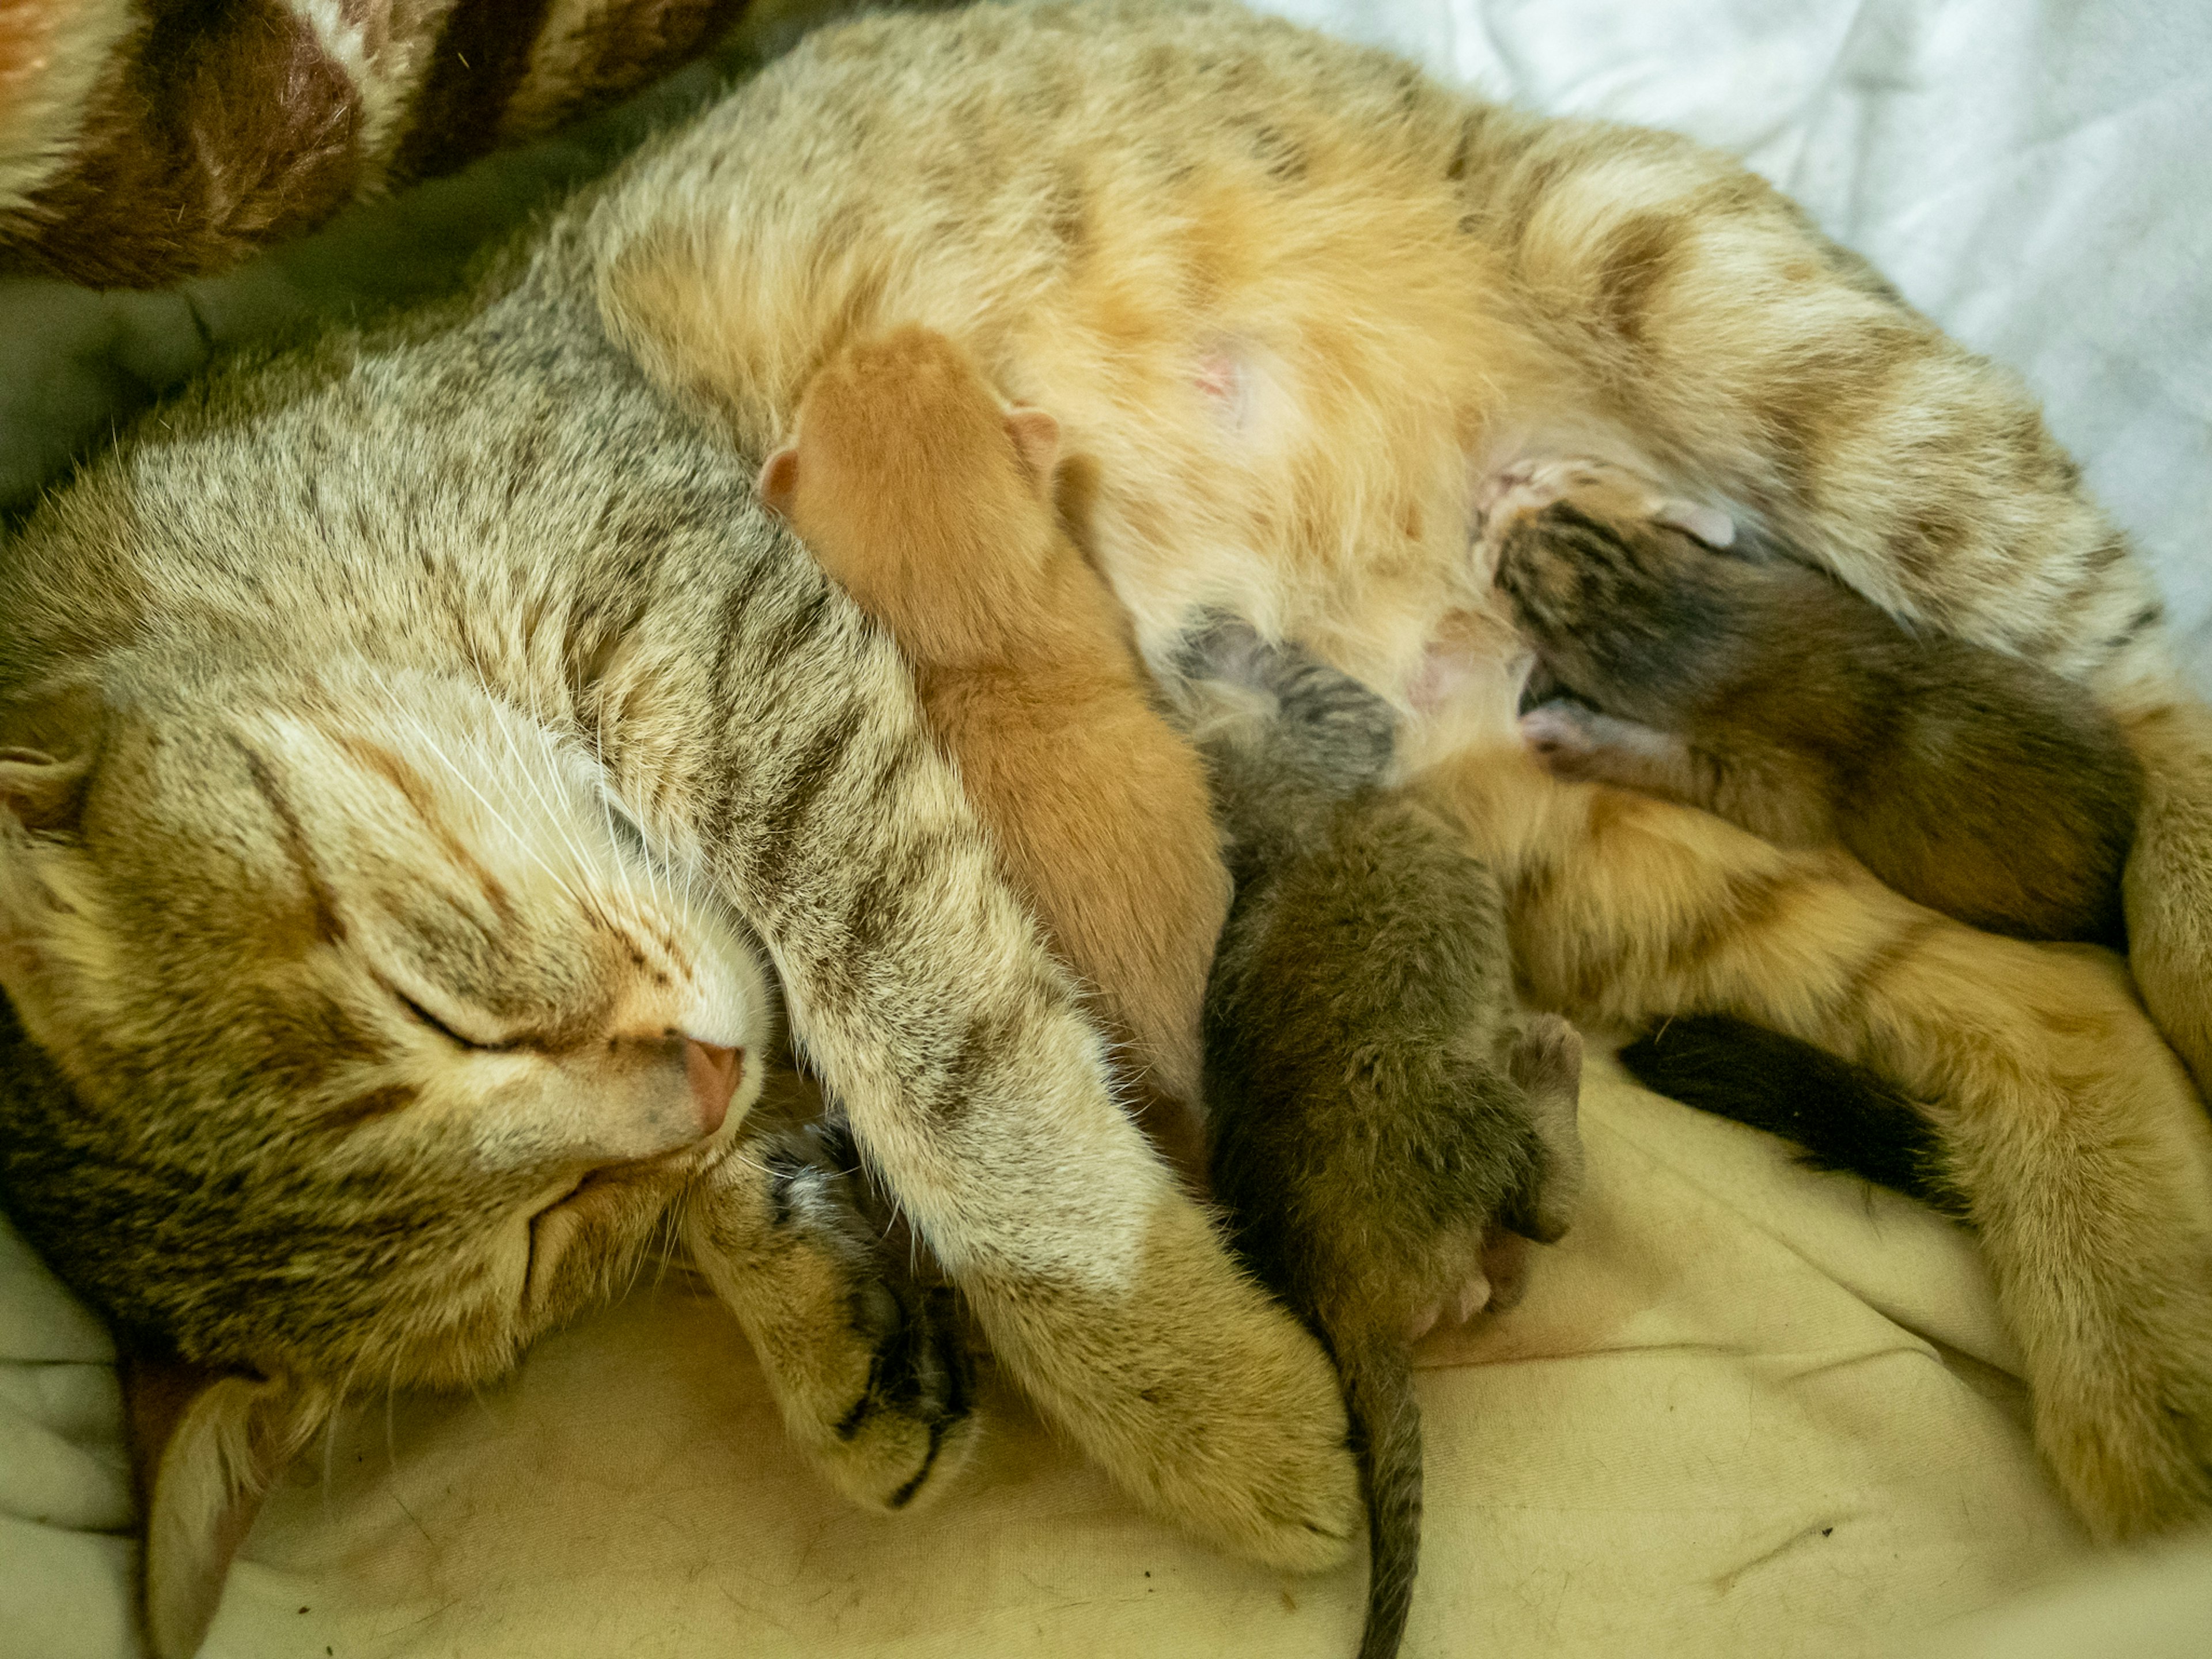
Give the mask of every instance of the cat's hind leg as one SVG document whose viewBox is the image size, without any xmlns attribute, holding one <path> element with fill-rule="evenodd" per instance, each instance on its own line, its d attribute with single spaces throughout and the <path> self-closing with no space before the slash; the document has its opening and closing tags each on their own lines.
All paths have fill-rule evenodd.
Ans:
<svg viewBox="0 0 2212 1659">
<path fill-rule="evenodd" d="M 1872 1067 L 1929 1106 L 1948 1181 L 1963 1193 L 2032 1389 L 2037 1444 L 2092 1530 L 2112 1538 L 2172 1530 L 2212 1514 L 2212 1127 L 2184 1071 L 2143 1014 L 2118 959 L 2088 947 L 2033 945 L 1981 933 L 1902 899 L 1840 852 L 1783 852 L 1717 820 L 1642 797 L 1547 779 L 1525 755 L 1471 755 L 1431 781 L 1507 885 L 1518 966 L 1534 999 L 1576 1018 L 1631 1026 L 1667 1013 L 1731 1012 Z"/>
<path fill-rule="evenodd" d="M 2124 887 L 2132 964 L 2146 1005 L 2207 1090 L 2212 1085 L 2212 714 L 2177 676 L 2156 582 L 2082 487 L 2080 468 L 2051 436 L 2034 399 L 2013 376 L 1950 340 L 1855 254 L 1825 238 L 1800 210 L 1733 159 L 1668 134 L 1562 122 L 1484 170 L 1474 170 L 1499 252 L 1537 324 L 1670 478 L 1729 509 L 1893 614 L 2084 680 L 2126 726 L 2148 775 L 2146 799 Z"/>
<path fill-rule="evenodd" d="M 915 1508 L 951 1485 L 978 1437 L 967 1364 L 949 1290 L 921 1285 L 901 1269 L 861 1200 L 860 1158 L 842 1128 L 818 1118 L 767 1126 L 744 1140 L 706 1177 L 687 1201 L 684 1228 L 695 1261 L 746 1332 L 794 1443 L 835 1487 L 863 1507 L 892 1511 Z"/>
</svg>

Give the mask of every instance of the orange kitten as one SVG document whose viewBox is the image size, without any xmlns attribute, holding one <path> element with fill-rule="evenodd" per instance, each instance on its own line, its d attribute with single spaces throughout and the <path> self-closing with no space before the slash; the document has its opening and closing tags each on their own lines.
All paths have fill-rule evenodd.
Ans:
<svg viewBox="0 0 2212 1659">
<path fill-rule="evenodd" d="M 1195 1120 L 1200 1002 L 1230 894 L 1200 760 L 1154 708 L 1120 607 L 1058 521 L 1052 500 L 1058 424 L 1042 410 L 1005 408 L 968 356 L 941 334 L 910 327 L 845 350 L 815 377 L 800 404 L 795 443 L 771 456 L 762 472 L 762 495 L 795 526 L 828 574 L 894 636 L 913 665 L 930 726 L 960 768 L 969 794 L 1065 957 L 1097 990 L 1106 1017 L 1133 1049 L 1147 1129 L 1189 1170 L 1203 1165 Z"/>
</svg>

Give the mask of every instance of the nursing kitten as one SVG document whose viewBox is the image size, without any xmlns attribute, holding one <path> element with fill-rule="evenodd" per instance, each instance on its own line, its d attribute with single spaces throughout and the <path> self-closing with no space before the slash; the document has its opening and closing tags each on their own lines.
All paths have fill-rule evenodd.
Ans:
<svg viewBox="0 0 2212 1659">
<path fill-rule="evenodd" d="M 891 634 L 912 665 L 926 720 L 958 768 L 967 793 L 1066 960 L 1097 992 L 1101 1015 L 1128 1043 L 1131 1085 L 1148 1132 L 1188 1168 L 1198 1164 L 1199 1011 L 1230 892 L 1199 757 L 1158 713 L 1117 605 L 1055 518 L 1056 422 L 1042 410 L 1005 410 L 971 362 L 942 336 L 912 328 L 848 348 L 816 375 L 799 409 L 795 444 L 771 455 L 762 473 L 763 498 L 792 523 L 827 573 Z"/>
<path fill-rule="evenodd" d="M 1399 1650 L 1419 1564 L 1424 1467 L 1408 1345 L 1439 1321 L 1510 1306 L 1520 1297 L 1527 1239 L 1550 1243 L 1565 1231 L 1579 1182 L 1579 1037 L 1556 1015 L 1522 1016 L 1515 998 L 1502 893 L 1445 818 L 1382 783 L 1391 758 L 1394 711 L 1369 691 L 1292 648 L 1269 649 L 1239 624 L 1218 624 L 1200 633 L 1177 662 L 1199 694 L 1222 682 L 1262 704 L 1219 712 L 1200 722 L 1237 888 L 1207 991 L 1206 1094 L 1213 1190 L 1242 1257 L 1322 1335 L 1342 1372 L 1369 1509 L 1370 1568 L 1362 1659 L 1389 1659 Z"/>
<path fill-rule="evenodd" d="M 583 210 L 600 314 L 649 375 L 756 455 L 781 443 L 812 374 L 849 340 L 914 324 L 956 339 L 1008 398 L 1050 409 L 1092 481 L 1086 544 L 1158 666 L 1202 606 L 1298 640 L 1406 711 L 1403 751 L 1505 890 L 1524 994 L 1578 1021 L 1637 1029 L 1669 1013 L 1730 1012 L 1872 1066 L 1929 1109 L 1970 1203 L 2034 1393 L 2039 1445 L 2093 1530 L 2109 1536 L 2189 1524 L 2212 1510 L 2212 1130 L 2143 1004 L 2208 1082 L 2212 1066 L 2212 720 L 2175 674 L 2154 587 L 2015 382 L 1952 342 L 1741 163 L 1668 135 L 1501 109 L 1435 84 L 1406 63 L 1224 6 L 1104 0 L 872 19 L 817 32 L 734 98 L 635 156 Z M 1469 549 L 1475 483 L 1519 460 L 1582 453 L 1629 465 L 1823 568 L 1905 622 L 2027 657 L 2094 689 L 2145 766 L 2145 791 L 2124 883 L 2135 982 L 2117 961 L 1987 936 L 1911 904 L 1831 849 L 1783 849 L 1680 805 L 1548 776 L 1522 747 L 1506 660 L 1519 647 Z"/>
<path fill-rule="evenodd" d="M 872 20 L 824 32 L 542 224 L 457 301 L 223 371 L 154 414 L 44 501 L 0 560 L 0 719 L 41 724 L 0 810 L 0 985 L 67 1082 L 68 1111 L 22 1110 L 0 1138 L 10 1207 L 76 1285 L 208 1364 L 260 1375 L 179 1443 L 191 1491 L 264 1478 L 280 1435 L 345 1387 L 486 1380 L 600 1285 L 653 1188 L 719 1201 L 678 1035 L 754 1055 L 738 952 L 758 947 L 781 979 L 795 1040 L 1015 1380 L 1132 1493 L 1203 1535 L 1286 1568 L 1340 1560 L 1359 1519 L 1338 1382 L 1319 1347 L 1243 1279 L 1114 1101 L 1102 1042 L 930 738 L 898 654 L 760 509 L 751 483 L 818 368 L 849 342 L 912 323 L 947 334 L 1009 398 L 1052 409 L 1090 494 L 1087 544 L 1156 665 L 1207 605 L 1301 640 L 1400 707 L 1402 753 L 1501 887 L 1529 1006 L 1633 1030 L 1666 1014 L 1729 1011 L 1875 1066 L 1927 1110 L 1978 1228 L 2033 1394 L 2037 1439 L 2068 1497 L 2103 1536 L 2189 1525 L 2212 1507 L 2212 1129 L 2135 993 L 2212 1080 L 2212 719 L 2179 689 L 2150 583 L 2013 383 L 1951 343 L 1740 165 L 1666 136 L 1499 110 L 1435 85 L 1402 62 L 1222 6 L 1102 3 Z M 2146 765 L 2125 888 L 2136 984 L 2115 958 L 1990 937 L 1916 907 L 1832 851 L 1778 849 L 1703 813 L 1544 773 L 1514 727 L 1510 629 L 1468 556 L 1474 480 L 1542 453 L 1601 453 L 1728 512 L 1899 615 L 2092 682 Z M 151 1577 L 173 1583 L 220 1535 L 166 1528 L 156 1490 Z M 1415 711 L 1413 693 L 1441 643 L 1460 690 Z M 592 1081 L 634 1058 L 621 1112 L 601 1117 Z M 416 1105 L 368 1112 L 383 1087 L 419 1090 Z"/>
<path fill-rule="evenodd" d="M 1715 812 L 1783 847 L 1840 842 L 1901 894 L 1978 927 L 2018 937 L 2123 941 L 2120 884 L 2143 781 L 2118 723 L 2081 687 L 2027 662 L 1929 630 L 1910 631 L 1833 579 L 1785 560 L 1717 556 L 1734 536 L 1726 515 L 1668 502 L 1652 481 L 1599 461 L 1573 460 L 1522 466 L 1493 484 L 1479 544 L 1547 684 L 1583 701 L 1547 701 L 1524 717 L 1522 730 L 1555 775 L 1643 790 Z"/>
</svg>

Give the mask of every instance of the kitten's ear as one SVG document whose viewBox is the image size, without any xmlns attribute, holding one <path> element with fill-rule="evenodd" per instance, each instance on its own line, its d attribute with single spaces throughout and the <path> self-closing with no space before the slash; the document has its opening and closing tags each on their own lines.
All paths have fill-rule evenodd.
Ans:
<svg viewBox="0 0 2212 1659">
<path fill-rule="evenodd" d="M 127 1354 L 123 1365 L 126 1419 L 146 1534 L 143 1564 L 143 1613 L 154 1659 L 187 1659 L 198 1650 L 215 1613 L 230 1565 L 267 1493 L 284 1468 L 330 1417 L 329 1395 L 319 1387 L 213 1370 L 166 1356 Z"/>
<path fill-rule="evenodd" d="M 1710 548 L 1723 550 L 1731 546 L 1735 538 L 1735 527 L 1730 515 L 1718 508 L 1680 500 L 1671 500 L 1662 502 L 1653 516 L 1655 521 L 1682 531 Z"/>
<path fill-rule="evenodd" d="M 1040 489 L 1052 478 L 1060 454 L 1060 427 L 1055 418 L 1042 410 L 1018 406 L 1006 415 L 1006 430 L 1021 460 Z"/>
<path fill-rule="evenodd" d="M 13 819 L 21 829 L 51 834 L 69 834 L 76 828 L 87 784 L 109 722 L 108 705 L 96 687 L 82 683 L 73 683 L 37 693 L 0 719 L 0 817 Z"/>
<path fill-rule="evenodd" d="M 772 510 L 788 520 L 797 486 L 799 453 L 795 447 L 787 446 L 770 455 L 763 464 L 757 486 L 762 500 Z"/>
</svg>

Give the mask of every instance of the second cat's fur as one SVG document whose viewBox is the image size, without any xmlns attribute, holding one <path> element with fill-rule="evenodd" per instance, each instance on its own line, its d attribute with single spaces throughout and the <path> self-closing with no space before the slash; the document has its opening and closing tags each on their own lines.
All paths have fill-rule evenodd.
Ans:
<svg viewBox="0 0 2212 1659">
<path fill-rule="evenodd" d="M 2083 1516 L 2106 1534 L 2185 1525 L 2212 1510 L 2212 1131 L 2159 1028 L 2212 1080 L 2212 716 L 2179 683 L 2153 586 L 2016 383 L 1955 344 L 1740 163 L 1666 134 L 1529 116 L 1441 88 L 1402 62 L 1221 5 L 1105 0 L 869 20 L 815 34 L 744 93 L 636 159 L 599 194 L 586 221 L 602 316 L 649 374 L 757 454 L 779 444 L 812 372 L 850 339 L 915 323 L 954 337 L 1008 398 L 1049 409 L 1094 480 L 1088 544 L 1158 666 L 1202 606 L 1300 641 L 1400 707 L 1405 756 L 1504 887 L 1524 994 L 1580 1022 L 1637 1028 L 1665 1013 L 1731 1012 L 1877 1067 L 1930 1111 L 1971 1206 L 2035 1395 L 2038 1443 Z M 1551 777 L 1526 754 L 1516 721 L 1515 637 L 1470 550 L 1476 483 L 1520 460 L 1581 453 L 1632 467 L 1824 569 L 1905 621 L 2032 658 L 2091 688 L 2144 765 L 2145 790 L 2124 884 L 2131 963 L 1990 937 L 1910 903 L 1829 849 L 1781 849 L 1681 805 Z"/>
<path fill-rule="evenodd" d="M 2081 687 L 2024 661 L 1926 629 L 1911 633 L 1830 577 L 1778 558 L 1722 556 L 1705 544 L 1733 538 L 1726 515 L 1668 502 L 1652 482 L 1597 461 L 1568 460 L 1524 466 L 1498 483 L 1486 510 L 1480 547 L 1547 682 L 1583 700 L 1555 700 L 1530 711 L 1522 726 L 1554 774 L 1649 791 L 1716 812 L 1784 847 L 1838 841 L 1900 893 L 1979 927 L 2021 937 L 2122 940 L 2120 882 L 2142 792 L 2142 771 L 2116 723 Z"/>
<path fill-rule="evenodd" d="M 1006 410 L 970 361 L 941 335 L 909 329 L 851 347 L 815 377 L 799 409 L 795 444 L 770 457 L 763 472 L 763 497 L 792 522 L 828 573 L 892 634 L 914 666 L 921 705 L 1022 890 L 1131 1050 L 1130 1080 L 1150 1131 L 1188 1163 L 1198 1158 L 1199 1009 L 1230 892 L 1198 757 L 1158 714 L 1115 601 L 1055 520 L 1056 422 L 1043 410 Z"/>
</svg>

